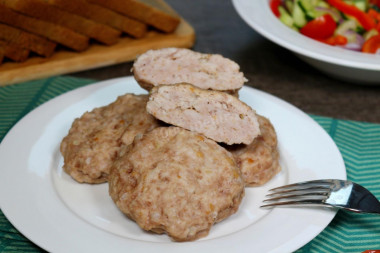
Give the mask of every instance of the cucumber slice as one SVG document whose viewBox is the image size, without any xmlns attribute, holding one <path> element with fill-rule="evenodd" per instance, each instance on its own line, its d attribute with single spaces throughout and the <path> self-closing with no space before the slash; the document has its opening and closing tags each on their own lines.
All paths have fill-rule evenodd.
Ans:
<svg viewBox="0 0 380 253">
<path fill-rule="evenodd" d="M 355 6 L 362 11 L 364 11 L 365 12 L 368 8 L 368 1 L 366 0 L 346 0 L 345 2 L 348 4 Z"/>
<path fill-rule="evenodd" d="M 305 12 L 312 11 L 314 8 L 315 7 L 310 0 L 299 0 L 297 1 L 300 6 Z"/>
<path fill-rule="evenodd" d="M 329 4 L 323 1 L 321 1 L 317 3 L 316 6 L 320 7 L 329 8 L 331 7 Z"/>
<path fill-rule="evenodd" d="M 355 17 L 350 16 L 343 13 L 342 12 L 342 17 L 343 17 L 345 21 L 343 22 L 348 21 L 354 21 L 357 25 L 355 30 L 353 30 L 360 34 L 366 33 L 364 32 L 366 31 L 357 20 Z"/>
<path fill-rule="evenodd" d="M 358 25 L 356 21 L 354 20 L 347 20 L 343 22 L 337 27 L 337 28 L 334 33 L 336 35 L 344 35 L 346 31 L 350 30 L 355 31 L 357 29 Z"/>
<path fill-rule="evenodd" d="M 298 3 L 298 4 L 305 14 L 305 19 L 309 21 L 314 19 L 316 17 L 315 13 L 314 8 L 311 1 L 309 0 L 299 0 Z"/>
<path fill-rule="evenodd" d="M 293 27 L 294 26 L 294 22 L 293 19 L 285 9 L 281 6 L 279 6 L 278 9 L 280 13 L 280 15 L 279 20 L 286 25 L 290 27 Z"/>
<path fill-rule="evenodd" d="M 296 2 L 293 7 L 292 18 L 293 16 L 294 23 L 296 27 L 303 27 L 305 24 L 306 26 L 307 20 L 304 12 L 298 3 L 300 3 L 296 1 Z"/>
<path fill-rule="evenodd" d="M 355 1 L 354 4 L 357 8 L 364 12 L 367 10 L 367 3 L 364 1 L 362 1 L 358 2 L 360 1 Z"/>
<path fill-rule="evenodd" d="M 294 6 L 293 0 L 286 0 L 285 2 L 285 6 L 287 10 L 293 10 Z"/>
<path fill-rule="evenodd" d="M 372 37 L 378 35 L 379 33 L 376 29 L 372 29 L 368 31 L 363 35 L 363 37 L 366 41 L 367 40 Z"/>
</svg>

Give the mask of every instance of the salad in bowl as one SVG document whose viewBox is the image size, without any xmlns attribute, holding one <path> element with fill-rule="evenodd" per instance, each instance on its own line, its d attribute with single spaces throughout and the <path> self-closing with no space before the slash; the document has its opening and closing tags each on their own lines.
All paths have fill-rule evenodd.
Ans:
<svg viewBox="0 0 380 253">
<path fill-rule="evenodd" d="M 370 85 L 380 85 L 379 22 L 379 0 L 232 0 L 233 5 L 240 16 L 250 27 L 265 38 L 282 47 L 291 51 L 298 57 L 312 66 L 332 77 L 351 83 Z"/>
<path fill-rule="evenodd" d="M 273 13 L 282 23 L 308 37 L 329 45 L 336 46 L 351 50 L 374 54 L 380 54 L 380 0 L 270 0 L 269 4 Z"/>
</svg>

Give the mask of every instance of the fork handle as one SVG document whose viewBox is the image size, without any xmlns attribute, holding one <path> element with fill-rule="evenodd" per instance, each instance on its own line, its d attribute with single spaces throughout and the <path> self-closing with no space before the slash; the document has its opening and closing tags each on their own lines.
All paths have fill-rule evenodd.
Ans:
<svg viewBox="0 0 380 253">
<path fill-rule="evenodd" d="M 350 205 L 349 204 L 350 209 L 365 210 L 369 213 L 376 213 L 380 214 L 380 202 L 371 194 L 365 188 L 360 185 L 356 184 L 348 202 Z"/>
</svg>

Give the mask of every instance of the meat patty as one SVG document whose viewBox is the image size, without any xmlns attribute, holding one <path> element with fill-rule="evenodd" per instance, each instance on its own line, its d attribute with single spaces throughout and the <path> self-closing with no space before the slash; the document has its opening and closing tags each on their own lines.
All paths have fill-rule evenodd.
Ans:
<svg viewBox="0 0 380 253">
<path fill-rule="evenodd" d="M 138 57 L 133 66 L 133 70 L 134 76 L 138 83 L 145 89 L 149 90 L 153 87 L 162 84 L 173 84 L 186 82 L 203 89 L 209 89 L 223 91 L 227 91 L 233 94 L 239 90 L 247 80 L 242 73 L 238 64 L 217 54 L 204 54 L 187 49 L 179 48 L 164 48 L 166 49 L 150 50 Z"/>
<path fill-rule="evenodd" d="M 250 145 L 242 145 L 227 147 L 227 148 L 234 156 L 238 164 L 244 179 L 246 186 L 256 186 L 263 185 L 276 175 L 281 169 L 279 162 L 279 154 L 277 146 L 277 138 L 275 130 L 270 121 L 263 116 L 257 115 L 261 131 L 261 135 L 254 140 Z"/>
<path fill-rule="evenodd" d="M 145 108 L 148 99 L 148 95 L 138 95 L 126 94 L 126 95 L 118 97 L 116 101 L 107 106 L 101 107 L 85 113 L 79 118 L 75 119 L 67 136 L 63 138 L 60 148 L 62 154 L 64 158 L 64 170 L 69 174 L 77 181 L 83 183 L 101 183 L 107 181 L 110 167 L 117 155 L 122 144 L 130 144 L 136 135 L 150 130 L 159 125 L 158 121 L 153 117 L 147 113 Z"/>
<path fill-rule="evenodd" d="M 109 193 L 113 200 L 122 212 L 135 221 L 142 229 L 159 233 L 166 233 L 177 241 L 190 241 L 207 235 L 212 225 L 226 218 L 237 211 L 244 194 L 244 183 L 239 170 L 231 154 L 217 143 L 198 134 L 178 127 L 159 127 L 145 134 L 141 137 L 136 137 L 133 144 L 123 150 L 113 165 L 109 178 Z"/>
<path fill-rule="evenodd" d="M 158 86 L 152 89 L 147 106 L 147 111 L 157 118 L 167 123 L 200 133 L 213 140 L 230 144 L 241 143 L 250 144 L 260 132 L 259 126 L 254 110 L 234 96 L 219 91 L 203 90 L 189 84 L 184 83 L 173 85 L 164 85 Z"/>
</svg>

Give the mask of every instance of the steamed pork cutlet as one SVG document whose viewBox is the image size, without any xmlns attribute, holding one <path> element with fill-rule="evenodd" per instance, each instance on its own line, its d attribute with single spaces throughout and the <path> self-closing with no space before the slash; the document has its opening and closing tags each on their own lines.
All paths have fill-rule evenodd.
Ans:
<svg viewBox="0 0 380 253">
<path fill-rule="evenodd" d="M 257 114 L 258 121 L 260 126 L 261 135 L 256 138 L 250 145 L 241 145 L 226 147 L 234 156 L 236 161 L 238 164 L 245 182 L 246 186 L 256 186 L 263 185 L 276 175 L 281 169 L 279 162 L 279 154 L 277 146 L 277 136 L 274 128 L 269 119 Z"/>
<path fill-rule="evenodd" d="M 147 106 L 147 111 L 155 117 L 167 123 L 200 133 L 211 139 L 228 144 L 250 144 L 260 133 L 259 125 L 254 110 L 234 96 L 228 94 L 223 92 L 200 89 L 190 84 L 183 83 L 174 85 L 164 85 L 158 86 L 152 89 Z"/>
<path fill-rule="evenodd" d="M 226 218 L 236 212 L 244 194 L 244 183 L 237 166 L 231 153 L 226 150 L 215 142 L 196 133 L 177 127 L 159 127 L 143 135 L 136 136 L 134 142 L 119 153 L 119 157 L 112 166 L 109 178 L 109 193 L 113 200 L 121 211 L 136 222 L 142 229 L 159 233 L 166 233 L 176 241 L 190 241 L 207 235 L 212 225 Z"/>
<path fill-rule="evenodd" d="M 209 89 L 228 92 L 234 95 L 243 85 L 247 81 L 240 69 L 238 64 L 217 54 L 204 54 L 187 49 L 177 48 L 163 48 L 165 49 L 150 50 L 138 57 L 133 66 L 133 74 L 138 83 L 145 89 L 149 90 L 155 86 L 162 84 L 173 84 L 186 82 L 203 89 Z"/>
<path fill-rule="evenodd" d="M 146 112 L 145 108 L 148 97 L 147 95 L 137 95 L 127 94 L 117 98 L 117 100 L 109 105 L 101 107 L 85 113 L 79 118 L 75 119 L 68 134 L 62 141 L 60 148 L 62 154 L 64 158 L 64 170 L 77 181 L 83 183 L 101 183 L 107 181 L 110 167 L 117 155 L 122 144 L 128 145 L 132 142 L 135 135 L 148 131 L 158 126 L 158 121 Z"/>
</svg>

